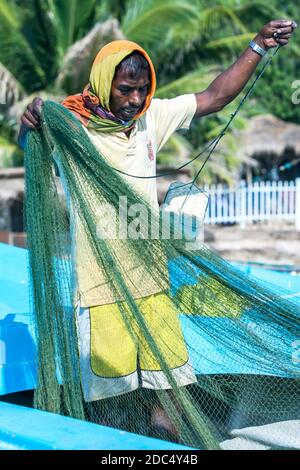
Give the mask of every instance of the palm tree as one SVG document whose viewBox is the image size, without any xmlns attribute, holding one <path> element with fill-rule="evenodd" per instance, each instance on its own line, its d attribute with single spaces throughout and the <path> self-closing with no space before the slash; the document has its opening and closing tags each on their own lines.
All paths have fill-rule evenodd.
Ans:
<svg viewBox="0 0 300 470">
<path fill-rule="evenodd" d="M 83 83 L 81 77 L 85 77 L 95 55 L 101 45 L 111 40 L 123 37 L 117 21 L 111 20 L 101 23 L 96 23 L 91 30 L 91 24 L 97 11 L 97 2 L 93 0 L 72 0 L 68 1 L 46 0 L 30 0 L 25 4 L 18 0 L 0 0 L 0 68 L 1 89 L 2 105 L 0 101 L 0 129 L 1 141 L 0 166 L 9 165 L 20 162 L 20 151 L 16 143 L 16 138 L 20 117 L 26 105 L 32 100 L 32 96 L 39 95 L 45 98 L 59 99 L 67 94 L 81 89 Z M 70 67 L 72 71 L 72 81 L 70 81 Z M 79 83 L 76 82 L 76 77 L 80 77 Z"/>
<path fill-rule="evenodd" d="M 126 0 L 122 1 L 70 0 L 27 0 L 26 5 L 20 0 L 0 0 L 0 42 L 5 45 L 0 50 L 0 61 L 14 77 L 18 77 L 19 87 L 26 91 L 27 97 L 8 109 L 4 107 L 1 115 L 17 121 L 28 100 L 41 91 L 59 96 L 80 91 L 88 80 L 88 72 L 94 56 L 101 45 L 113 39 L 124 37 L 136 41 L 151 51 L 159 77 L 157 97 L 168 97 L 187 92 L 194 92 L 205 88 L 222 67 L 215 65 L 222 63 L 227 64 L 247 43 L 254 33 L 251 29 L 259 10 L 262 17 L 270 17 L 271 7 L 265 2 L 255 2 L 255 7 L 248 1 L 216 0 L 208 8 L 205 0 Z M 184 159 L 189 158 L 209 136 L 213 127 L 220 126 L 228 114 L 226 109 L 216 117 L 208 118 L 195 125 L 193 142 L 191 146 L 184 136 L 175 136 L 161 156 L 162 160 L 170 157 L 175 148 Z M 224 175 L 237 162 L 233 159 L 224 158 Z M 1 135 L 7 131 L 7 127 L 0 124 Z M 245 17 L 253 20 L 245 23 Z"/>
</svg>

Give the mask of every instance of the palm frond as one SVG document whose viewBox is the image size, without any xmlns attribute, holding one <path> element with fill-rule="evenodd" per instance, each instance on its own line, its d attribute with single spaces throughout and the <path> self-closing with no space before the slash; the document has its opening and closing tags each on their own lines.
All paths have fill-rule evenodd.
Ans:
<svg viewBox="0 0 300 470">
<path fill-rule="evenodd" d="M 172 41 L 178 46 L 186 47 L 192 43 L 199 42 L 204 38 L 215 37 L 219 35 L 220 31 L 224 31 L 225 26 L 229 31 L 237 31 L 241 34 L 247 34 L 247 29 L 243 22 L 240 19 L 233 9 L 226 6 L 217 5 L 209 8 L 199 8 L 197 12 L 197 19 L 191 18 L 188 23 L 188 27 L 183 30 L 175 26 L 172 32 Z"/>
<path fill-rule="evenodd" d="M 160 0 L 129 0 L 127 7 L 127 11 L 121 25 L 122 30 L 127 38 L 143 45 L 149 45 L 156 49 L 160 44 L 162 39 L 166 37 L 175 25 L 180 25 L 186 27 L 186 22 L 192 17 L 196 18 L 197 14 L 195 6 L 189 0 L 166 0 L 163 2 Z"/>
<path fill-rule="evenodd" d="M 48 2 L 50 13 L 56 34 L 57 40 L 57 50 L 61 61 L 67 49 L 80 37 L 80 29 L 90 16 L 96 5 L 96 0 L 47 0 Z"/>
<path fill-rule="evenodd" d="M 45 82 L 45 75 L 37 60 L 34 52 L 22 32 L 22 10 L 15 5 L 7 2 L 7 0 L 0 0 L 0 62 L 5 65 L 5 66 L 24 86 L 27 81 L 40 86 L 43 86 Z"/>
<path fill-rule="evenodd" d="M 48 0 L 26 0 L 26 3 L 22 0 L 13 0 L 21 12 L 21 17 L 22 25 L 21 29 L 22 33 L 34 52 L 36 59 L 43 70 L 45 76 L 48 84 L 52 81 L 56 75 L 57 71 L 57 61 L 56 46 L 57 42 L 55 28 L 54 30 L 52 19 L 52 13 L 49 7 Z"/>
<path fill-rule="evenodd" d="M 0 17 L 8 24 L 14 29 L 16 29 L 20 26 L 19 22 L 15 9 L 11 8 L 11 7 L 6 0 L 0 0 Z"/>
<path fill-rule="evenodd" d="M 157 89 L 156 93 L 156 97 L 161 98 L 170 98 L 175 97 L 181 94 L 190 93 L 195 93 L 200 91 L 206 89 L 211 82 L 216 76 L 219 70 L 218 66 L 212 67 L 207 67 L 199 65 L 196 70 L 177 79 Z"/>
<path fill-rule="evenodd" d="M 243 33 L 247 33 L 247 28 L 237 15 L 233 9 L 225 6 L 216 6 L 203 10 L 199 15 L 199 27 L 203 30 L 215 30 L 219 26 L 225 21 L 230 22 L 231 26 L 235 28 Z"/>
<path fill-rule="evenodd" d="M 19 166 L 22 162 L 22 153 L 17 145 L 5 137 L 0 135 L 0 168 L 7 168 L 15 166 Z"/>
<path fill-rule="evenodd" d="M 246 45 L 250 40 L 254 38 L 255 33 L 251 32 L 239 35 L 229 36 L 208 42 L 205 46 L 205 48 L 209 49 L 228 48 L 230 49 L 234 47 L 238 47 L 239 48 Z"/>
<path fill-rule="evenodd" d="M 124 17 L 126 10 L 126 6 L 127 0 L 101 0 L 101 2 L 97 2 L 95 8 L 95 18 L 97 22 L 105 21 L 110 18 L 114 18 L 120 21 Z"/>
<path fill-rule="evenodd" d="M 88 81 L 91 66 L 94 59 L 100 48 L 108 42 L 117 39 L 123 39 L 123 35 L 119 27 L 118 20 L 110 19 L 103 23 L 97 23 L 88 34 L 73 44 L 68 50 L 63 60 L 60 72 L 55 82 L 55 88 L 66 90 L 69 94 L 81 91 Z"/>
<path fill-rule="evenodd" d="M 0 105 L 3 105 L 5 110 L 13 105 L 20 100 L 25 96 L 25 92 L 22 86 L 3 64 L 0 63 Z"/>
<path fill-rule="evenodd" d="M 162 164 L 167 165 L 171 168 L 175 168 L 185 163 L 190 159 L 193 152 L 193 148 L 191 144 L 187 138 L 181 134 L 177 133 L 174 133 L 166 144 L 161 151 L 157 154 L 158 164 Z"/>
<path fill-rule="evenodd" d="M 237 5 L 235 9 L 236 14 L 241 18 L 247 14 L 254 18 L 259 18 L 260 23 L 264 18 L 267 22 L 272 17 L 280 18 L 282 15 L 282 11 L 272 2 L 267 2 L 263 0 L 258 0 L 254 1 L 248 1 L 240 5 Z"/>
</svg>

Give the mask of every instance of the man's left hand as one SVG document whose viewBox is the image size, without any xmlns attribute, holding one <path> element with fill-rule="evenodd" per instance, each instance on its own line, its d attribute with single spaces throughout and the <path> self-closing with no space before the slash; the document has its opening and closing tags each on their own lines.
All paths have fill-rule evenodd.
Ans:
<svg viewBox="0 0 300 470">
<path fill-rule="evenodd" d="M 277 45 L 283 46 L 287 45 L 294 31 L 297 27 L 297 23 L 292 20 L 288 20 L 280 19 L 278 20 L 274 20 L 265 25 L 255 38 L 254 41 L 262 47 L 267 50 L 274 47 L 279 46 Z"/>
</svg>

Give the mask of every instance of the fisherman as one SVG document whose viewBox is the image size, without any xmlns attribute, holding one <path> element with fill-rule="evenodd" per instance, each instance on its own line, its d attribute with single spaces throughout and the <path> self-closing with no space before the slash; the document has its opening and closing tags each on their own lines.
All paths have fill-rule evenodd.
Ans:
<svg viewBox="0 0 300 470">
<path fill-rule="evenodd" d="M 134 180 L 134 188 L 142 193 L 153 207 L 158 207 L 155 176 L 156 172 L 156 154 L 176 130 L 189 127 L 192 120 L 221 110 L 243 90 L 262 58 L 270 48 L 287 45 L 297 25 L 294 21 L 280 19 L 272 21 L 265 25 L 234 64 L 218 76 L 206 90 L 193 94 L 187 94 L 171 99 L 153 99 L 156 83 L 154 67 L 148 54 L 138 45 L 129 41 L 115 41 L 103 47 L 97 55 L 92 67 L 88 84 L 80 94 L 68 97 L 61 103 L 79 119 L 94 145 L 112 166 L 128 174 L 153 178 Z M 136 345 L 119 320 L 118 309 L 106 282 L 99 282 L 100 273 L 95 284 L 90 281 L 96 278 L 94 266 L 84 262 L 88 258 L 83 252 L 79 257 L 81 263 L 77 272 L 81 295 L 78 322 L 84 397 L 89 402 L 134 391 L 139 385 L 152 389 L 170 389 L 168 382 L 144 344 L 137 354 Z M 189 362 L 179 320 L 172 317 L 172 312 L 167 300 L 155 282 L 143 283 L 141 273 L 136 278 L 132 267 L 133 282 L 133 293 L 145 315 L 153 333 L 158 332 L 156 339 L 176 376 L 178 385 L 185 386 L 197 380 Z M 43 100 L 36 97 L 27 107 L 21 119 L 22 124 L 19 136 L 19 145 L 24 148 L 27 130 L 39 129 Z M 175 436 L 177 431 L 162 408 L 155 403 L 151 420 L 153 426 L 162 427 Z M 160 311 L 163 317 L 170 315 L 173 335 L 161 340 L 162 333 L 159 315 L 150 316 L 152 311 Z M 164 348 L 166 343 L 170 343 L 178 355 L 170 358 Z M 98 320 L 102 328 L 92 328 Z M 117 338 L 123 338 L 120 345 Z M 132 179 L 126 179 L 132 185 Z M 90 336 L 83 335 L 88 331 Z"/>
</svg>

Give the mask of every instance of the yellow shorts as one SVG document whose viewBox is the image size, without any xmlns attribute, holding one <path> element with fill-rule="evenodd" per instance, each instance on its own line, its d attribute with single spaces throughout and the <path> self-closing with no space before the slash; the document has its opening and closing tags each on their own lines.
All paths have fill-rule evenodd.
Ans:
<svg viewBox="0 0 300 470">
<path fill-rule="evenodd" d="M 140 386 L 153 389 L 171 389 L 168 379 L 162 371 L 159 362 L 151 350 L 149 342 L 134 321 L 127 305 L 123 301 L 122 306 L 125 310 L 128 323 L 126 324 L 117 304 L 111 304 L 79 309 L 77 313 L 77 321 L 79 341 L 80 359 L 84 396 L 86 401 L 92 401 L 133 391 Z M 165 293 L 158 293 L 136 301 L 148 329 L 173 376 L 180 387 L 197 381 L 191 365 L 182 332 L 179 316 L 172 303 Z"/>
</svg>

